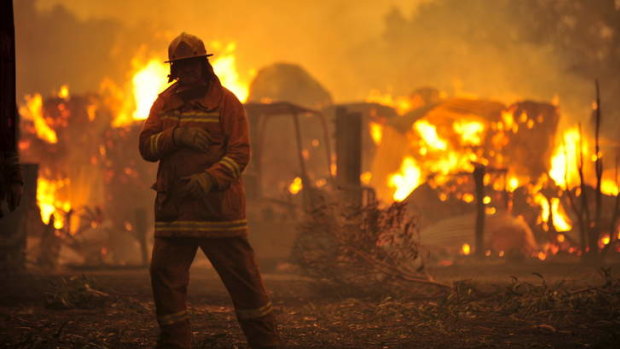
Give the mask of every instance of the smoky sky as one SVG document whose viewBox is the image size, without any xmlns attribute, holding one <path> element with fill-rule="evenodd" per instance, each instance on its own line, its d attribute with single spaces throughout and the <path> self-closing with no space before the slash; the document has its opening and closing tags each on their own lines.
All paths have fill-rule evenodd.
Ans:
<svg viewBox="0 0 620 349">
<path fill-rule="evenodd" d="M 422 86 L 435 87 L 450 95 L 495 99 L 508 103 L 526 99 L 548 102 L 558 99 L 567 123 L 588 122 L 594 93 L 594 79 L 599 77 L 607 119 L 605 130 L 609 138 L 617 138 L 620 123 L 609 120 L 618 119 L 620 84 L 618 57 L 620 20 L 617 1 L 611 0 L 467 0 L 391 0 L 367 2 L 348 0 L 297 1 L 267 0 L 254 2 L 238 0 L 215 1 L 79 0 L 15 0 L 18 65 L 18 93 L 48 92 L 67 82 L 75 92 L 96 91 L 101 78 L 109 77 L 120 83 L 128 79 L 132 57 L 142 50 L 164 59 L 168 41 L 181 31 L 192 32 L 207 41 L 237 42 L 237 66 L 242 77 L 269 64 L 281 62 L 300 64 L 330 91 L 336 102 L 362 101 L 373 88 L 403 96 Z"/>
</svg>

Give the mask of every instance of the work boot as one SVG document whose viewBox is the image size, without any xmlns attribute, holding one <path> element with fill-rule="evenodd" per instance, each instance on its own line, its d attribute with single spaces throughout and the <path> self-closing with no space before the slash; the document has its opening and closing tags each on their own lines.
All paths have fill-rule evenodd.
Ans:
<svg viewBox="0 0 620 349">
<path fill-rule="evenodd" d="M 157 342 L 156 349 L 187 349 L 191 348 L 192 335 L 190 327 L 189 320 L 186 320 L 169 325 L 160 326 L 160 334 Z"/>
<path fill-rule="evenodd" d="M 249 347 L 253 349 L 274 349 L 280 347 L 280 339 L 277 330 L 275 318 L 274 314 L 269 314 L 260 318 L 248 319 L 238 319 L 242 329 L 246 337 Z"/>
</svg>

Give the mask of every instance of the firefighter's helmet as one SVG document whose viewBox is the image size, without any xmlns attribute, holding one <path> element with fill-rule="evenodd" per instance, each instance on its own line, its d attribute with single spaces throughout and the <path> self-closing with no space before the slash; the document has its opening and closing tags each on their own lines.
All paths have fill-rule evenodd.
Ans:
<svg viewBox="0 0 620 349">
<path fill-rule="evenodd" d="M 174 39 L 173 39 L 168 48 L 168 56 L 169 60 L 164 62 L 168 63 L 184 59 L 199 57 L 208 57 L 213 55 L 211 54 L 207 54 L 203 41 L 196 36 L 183 32 Z"/>
</svg>

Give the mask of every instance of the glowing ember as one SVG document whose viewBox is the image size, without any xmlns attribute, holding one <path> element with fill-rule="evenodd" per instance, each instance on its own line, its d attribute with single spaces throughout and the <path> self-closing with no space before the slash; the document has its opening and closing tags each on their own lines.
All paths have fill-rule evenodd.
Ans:
<svg viewBox="0 0 620 349">
<path fill-rule="evenodd" d="M 374 122 L 370 122 L 369 126 L 370 128 L 370 134 L 373 141 L 376 145 L 380 144 L 382 139 L 383 133 L 383 127 L 381 124 Z"/>
<path fill-rule="evenodd" d="M 303 185 L 302 180 L 300 177 L 296 177 L 291 183 L 288 187 L 289 192 L 294 195 L 295 195 L 300 192 L 303 188 Z"/>
<path fill-rule="evenodd" d="M 539 260 L 543 261 L 547 259 L 547 255 L 546 253 L 541 251 L 542 252 L 538 252 L 537 257 Z"/>
<path fill-rule="evenodd" d="M 372 178 L 372 174 L 370 171 L 366 171 L 360 175 L 360 180 L 363 184 L 368 185 L 369 185 Z"/>
<path fill-rule="evenodd" d="M 510 177 L 508 180 L 507 185 L 507 189 L 509 192 L 513 192 L 515 190 L 520 186 L 519 179 L 516 177 Z"/>
<path fill-rule="evenodd" d="M 436 127 L 425 120 L 418 120 L 413 126 L 418 133 L 430 147 L 435 149 L 442 150 L 447 150 L 447 143 L 439 137 Z"/>
<path fill-rule="evenodd" d="M 468 244 L 466 243 L 462 245 L 461 252 L 464 255 L 469 255 L 471 252 L 471 246 Z"/>
<path fill-rule="evenodd" d="M 603 234 L 600 238 L 598 242 L 598 245 L 601 249 L 608 245 L 611 241 L 610 235 L 608 234 Z"/>
<path fill-rule="evenodd" d="M 60 87 L 60 89 L 58 93 L 58 97 L 65 100 L 68 100 L 70 96 L 69 91 L 68 85 L 65 84 Z"/>
<path fill-rule="evenodd" d="M 391 175 L 388 179 L 388 186 L 395 189 L 393 196 L 394 201 L 402 201 L 416 188 L 421 184 L 421 169 L 416 165 L 415 160 L 411 157 L 406 157 L 402 163 L 399 172 Z"/>
<path fill-rule="evenodd" d="M 470 193 L 467 193 L 463 194 L 461 199 L 465 202 L 470 203 L 474 201 L 474 195 Z"/>
<path fill-rule="evenodd" d="M 19 113 L 24 119 L 32 121 L 34 125 L 37 137 L 49 143 L 54 144 L 58 142 L 57 134 L 48 124 L 43 114 L 43 100 L 41 94 L 36 94 L 32 95 L 26 95 L 25 98 L 26 104 L 19 108 Z"/>
</svg>

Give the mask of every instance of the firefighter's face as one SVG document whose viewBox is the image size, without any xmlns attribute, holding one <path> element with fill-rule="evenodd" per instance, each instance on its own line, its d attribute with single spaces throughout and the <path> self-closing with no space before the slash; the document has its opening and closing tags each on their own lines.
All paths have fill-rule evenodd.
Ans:
<svg viewBox="0 0 620 349">
<path fill-rule="evenodd" d="M 185 60 L 182 60 L 175 63 L 178 75 L 179 83 L 185 85 L 194 85 L 200 82 L 202 74 L 202 66 L 200 60 L 194 59 L 189 59 Z"/>
</svg>

